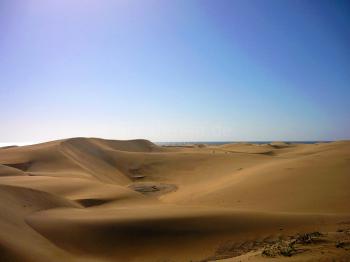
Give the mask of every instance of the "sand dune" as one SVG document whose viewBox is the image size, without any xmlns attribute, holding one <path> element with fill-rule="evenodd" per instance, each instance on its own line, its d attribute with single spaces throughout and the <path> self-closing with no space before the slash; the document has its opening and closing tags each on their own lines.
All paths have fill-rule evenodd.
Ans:
<svg viewBox="0 0 350 262">
<path fill-rule="evenodd" d="M 288 257 L 276 252 L 277 260 L 304 261 L 350 259 L 350 253 L 347 249 L 350 236 L 350 141 L 313 144 L 293 144 L 280 142 L 258 145 L 246 143 L 229 144 L 220 146 L 162 147 L 145 140 L 116 141 L 93 138 L 73 138 L 28 146 L 0 148 L 0 261 L 210 261 L 214 260 L 233 261 L 256 261 L 269 260 L 266 249 L 288 242 L 297 252 Z M 311 244 L 301 241 L 291 242 L 293 237 L 298 238 L 299 233 L 321 231 L 322 236 L 312 236 Z"/>
</svg>

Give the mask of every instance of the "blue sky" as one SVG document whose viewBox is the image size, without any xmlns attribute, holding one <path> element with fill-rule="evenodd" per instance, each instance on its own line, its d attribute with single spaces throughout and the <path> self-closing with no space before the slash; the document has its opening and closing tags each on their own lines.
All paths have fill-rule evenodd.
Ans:
<svg viewBox="0 0 350 262">
<path fill-rule="evenodd" d="M 0 2 L 0 142 L 18 142 L 39 141 L 78 136 L 90 136 L 117 139 L 145 138 L 154 141 L 302 140 L 323 140 L 350 139 L 350 1 L 324 0 L 255 0 L 201 0 L 145 1 L 51 0 L 5 0 Z"/>
</svg>

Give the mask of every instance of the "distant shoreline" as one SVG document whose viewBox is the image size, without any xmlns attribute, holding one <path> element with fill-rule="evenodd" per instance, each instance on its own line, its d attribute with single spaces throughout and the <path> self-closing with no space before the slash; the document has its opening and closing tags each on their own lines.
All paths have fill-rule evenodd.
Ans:
<svg viewBox="0 0 350 262">
<path fill-rule="evenodd" d="M 277 141 L 189 141 L 187 142 L 153 142 L 157 145 L 162 146 L 180 146 L 197 144 L 216 145 L 221 145 L 235 143 L 240 143 L 259 144 L 269 144 Z M 306 144 L 325 143 L 329 143 L 334 141 L 324 141 L 318 140 L 316 141 L 278 141 L 281 142 L 295 144 Z"/>
<path fill-rule="evenodd" d="M 273 141 L 191 141 L 175 142 L 171 141 L 163 142 L 152 142 L 157 145 L 162 146 L 182 146 L 198 144 L 213 145 L 219 145 L 235 143 L 239 143 L 260 144 L 269 144 L 277 141 L 277 140 Z M 41 143 L 45 143 L 41 141 L 42 142 L 8 142 L 0 143 L 0 148 L 18 146 L 24 146 L 37 144 Z M 329 140 L 325 141 L 319 140 L 314 140 L 312 141 L 278 141 L 279 142 L 289 143 L 294 144 L 296 143 L 301 144 L 307 144 L 324 143 L 335 142 Z"/>
</svg>

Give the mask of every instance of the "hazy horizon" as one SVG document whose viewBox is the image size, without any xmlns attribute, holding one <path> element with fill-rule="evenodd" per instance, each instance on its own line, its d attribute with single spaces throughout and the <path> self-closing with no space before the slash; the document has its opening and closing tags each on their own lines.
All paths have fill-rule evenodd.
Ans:
<svg viewBox="0 0 350 262">
<path fill-rule="evenodd" d="M 150 141 L 152 142 L 159 145 L 169 145 L 173 144 L 176 145 L 180 144 L 197 143 L 211 143 L 215 144 L 236 143 L 259 143 L 280 142 L 301 143 L 328 142 L 332 142 L 336 140 L 298 140 L 300 141 L 294 140 L 278 140 L 280 141 L 274 140 L 256 140 L 258 141 L 250 140 L 231 140 L 225 141 L 221 140 L 211 141 L 200 141 L 196 140 L 190 141 L 182 141 L 178 140 L 180 141 Z M 57 140 L 62 140 L 60 139 L 56 139 L 52 140 L 48 140 L 24 142 L 0 142 L 0 147 L 15 146 L 25 146 L 32 145 L 49 142 Z M 132 140 L 143 139 L 141 138 L 137 138 L 133 139 L 129 139 Z M 101 138 L 103 139 L 107 139 L 108 141 L 108 138 Z M 64 139 L 70 139 L 68 138 L 61 138 Z M 90 138 L 92 137 L 87 137 Z"/>
<path fill-rule="evenodd" d="M 254 0 L 248 1 L 184 1 L 180 0 L 168 1 L 147 0 L 143 1 L 72 1 L 6 0 L 0 2 L 0 58 L 0 99 L 0 143 L 23 143 L 53 140 L 70 137 L 97 137 L 113 139 L 127 139 L 142 138 L 154 141 L 322 141 L 350 139 L 350 3 L 346 1 L 311 0 L 301 1 Z"/>
</svg>

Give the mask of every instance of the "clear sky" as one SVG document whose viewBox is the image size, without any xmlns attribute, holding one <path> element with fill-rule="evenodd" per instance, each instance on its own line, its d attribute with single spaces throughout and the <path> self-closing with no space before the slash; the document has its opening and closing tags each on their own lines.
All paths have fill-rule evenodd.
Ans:
<svg viewBox="0 0 350 262">
<path fill-rule="evenodd" d="M 156 141 L 301 140 L 321 140 L 350 139 L 350 2 L 335 0 L 273 0 L 192 0 L 155 1 L 151 0 L 126 1 L 98 0 L 0 0 L 0 142 L 20 142 L 39 141 L 78 136 L 100 137 L 116 139 L 144 138 Z"/>
</svg>

